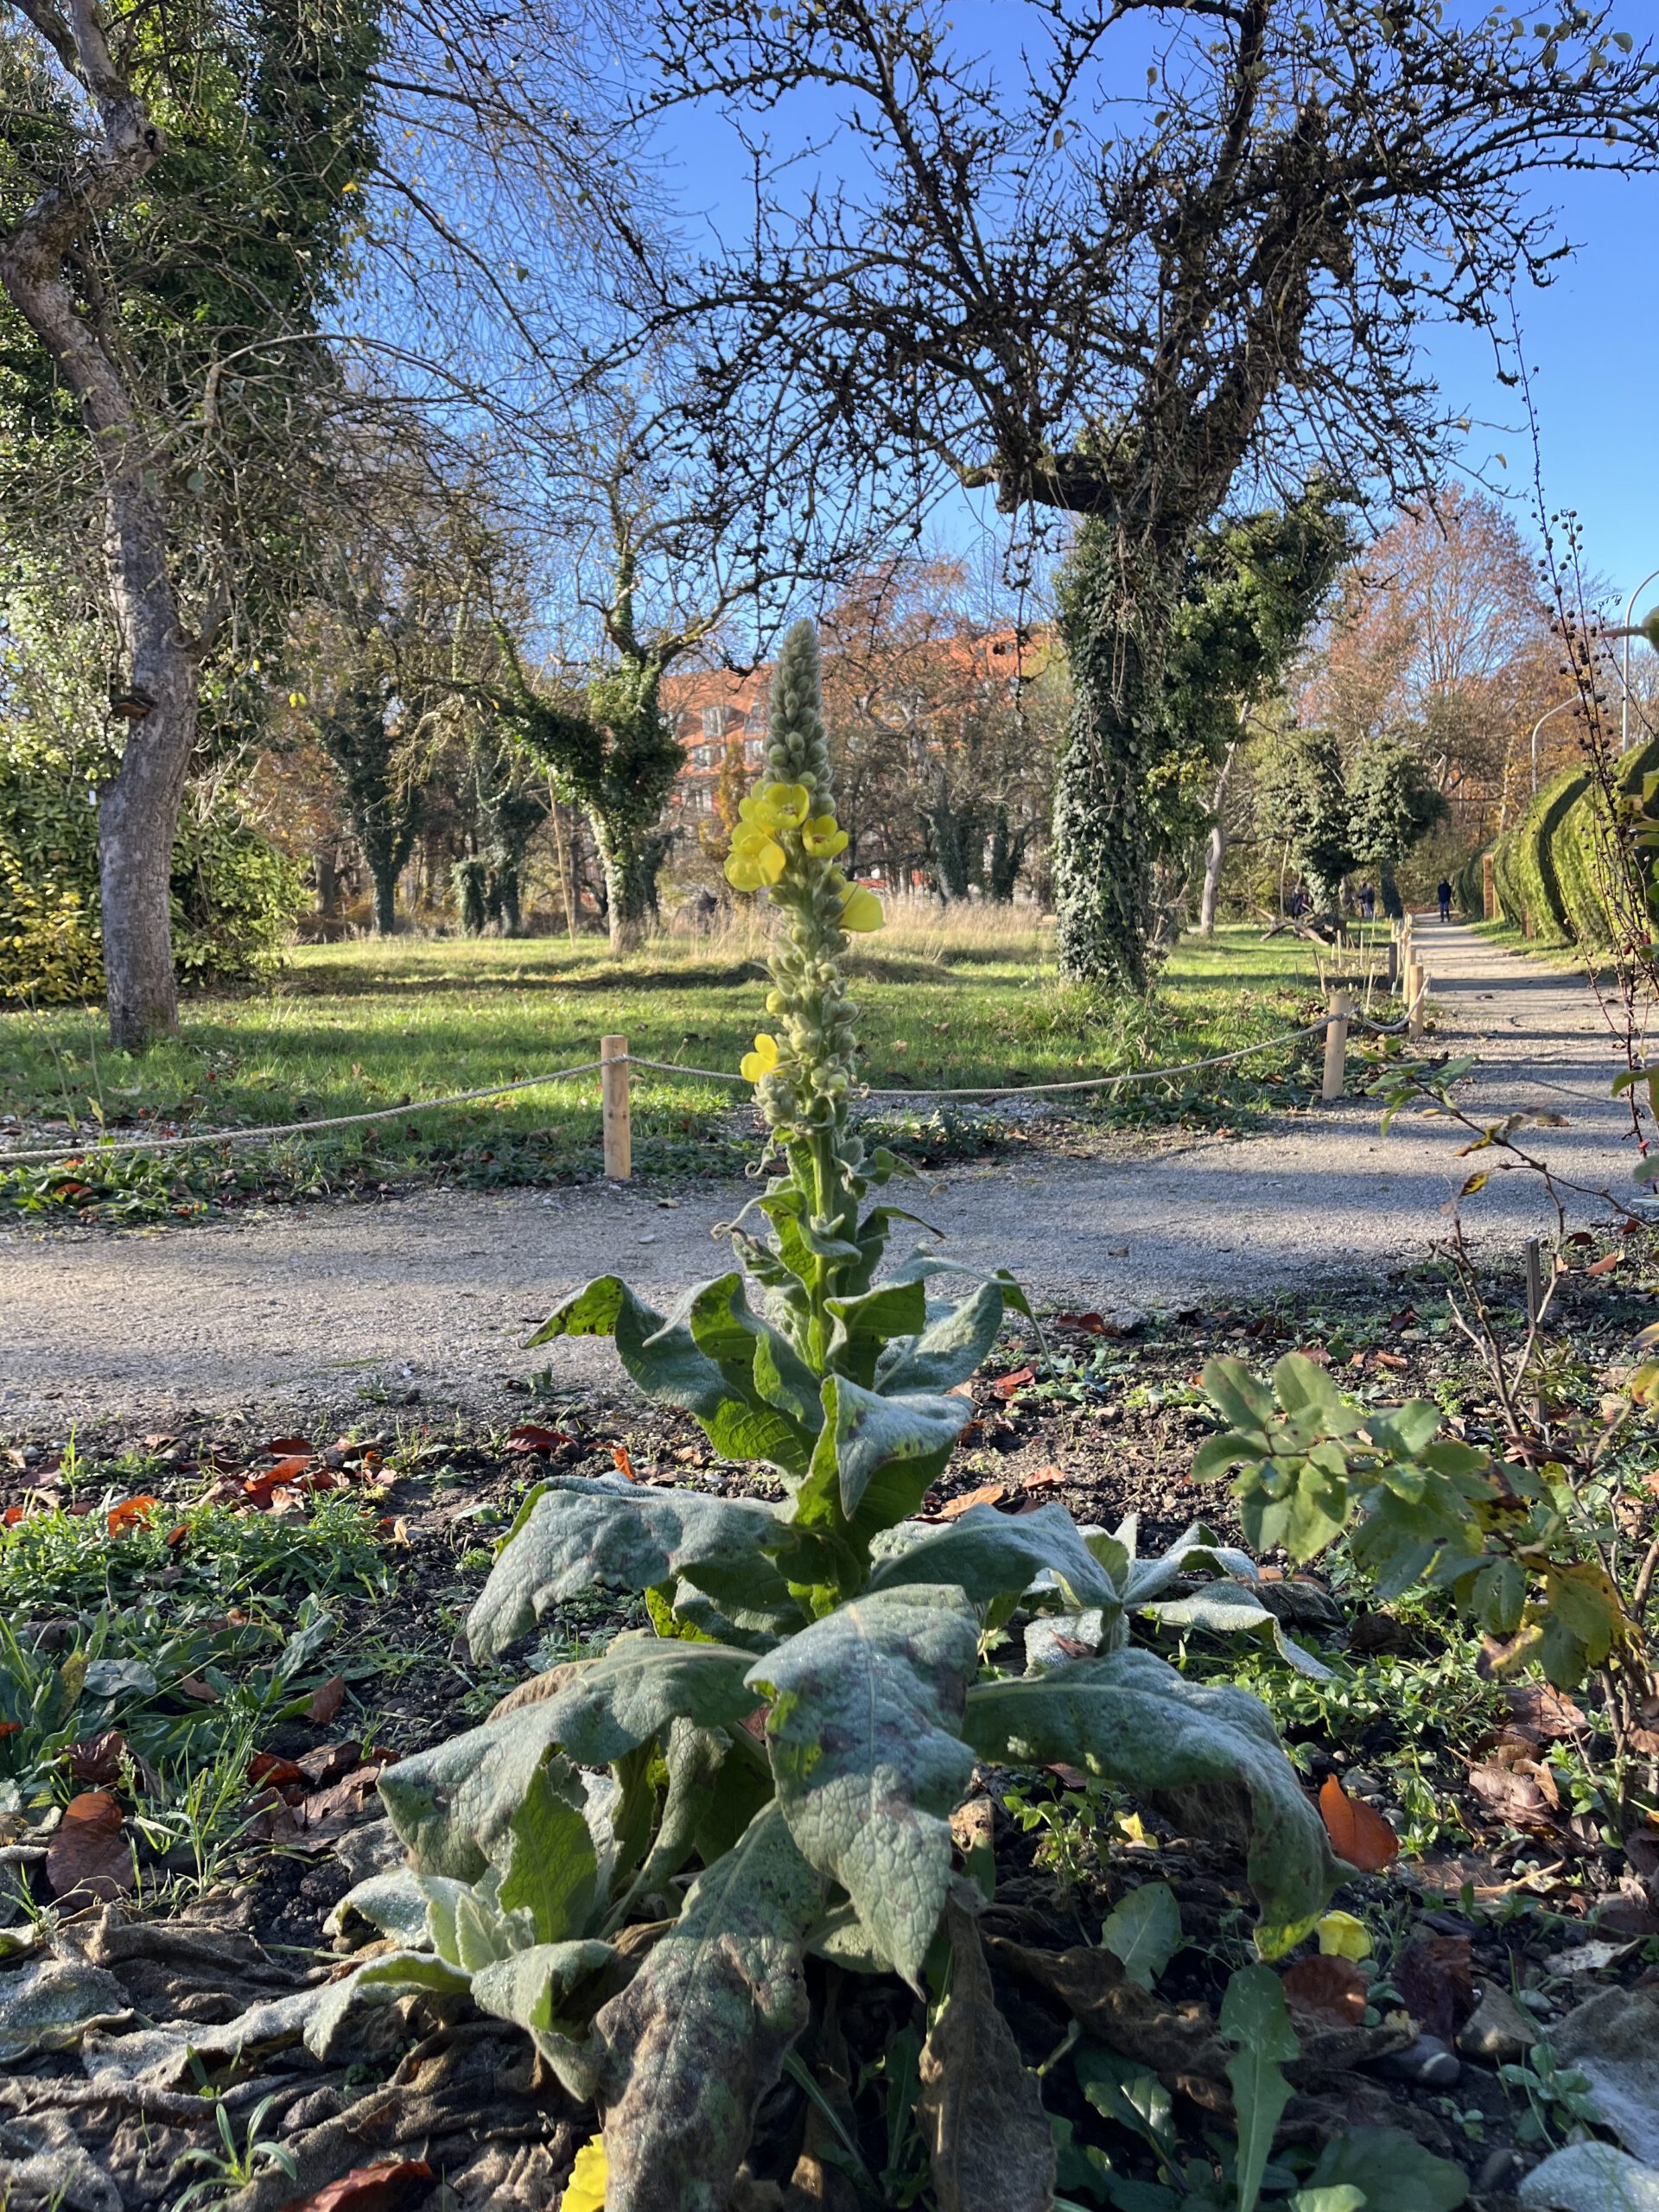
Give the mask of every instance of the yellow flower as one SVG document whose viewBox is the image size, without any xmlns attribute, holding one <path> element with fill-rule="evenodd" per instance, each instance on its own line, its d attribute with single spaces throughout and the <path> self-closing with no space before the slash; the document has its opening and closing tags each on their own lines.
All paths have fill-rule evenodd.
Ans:
<svg viewBox="0 0 1659 2212">
<path fill-rule="evenodd" d="M 1321 1955 L 1341 1957 L 1357 1961 L 1371 1956 L 1373 1949 L 1372 1941 L 1363 1923 L 1354 1916 L 1339 1910 L 1326 1914 L 1317 1923 L 1316 1930 Z"/>
<path fill-rule="evenodd" d="M 803 785 L 774 783 L 764 786 L 739 807 L 741 817 L 770 830 L 798 827 L 806 819 L 810 802 L 810 791 Z"/>
<path fill-rule="evenodd" d="M 740 1065 L 740 1071 L 744 1079 L 755 1084 L 777 1068 L 779 1056 L 777 1039 L 769 1033 L 760 1033 L 754 1036 L 754 1050 L 743 1057 Z"/>
<path fill-rule="evenodd" d="M 732 850 L 725 866 L 725 874 L 736 889 L 751 892 L 779 882 L 787 864 L 784 847 L 765 830 L 752 823 L 740 829 L 734 840 Z"/>
<path fill-rule="evenodd" d="M 571 2177 L 560 2202 L 559 2212 L 603 2212 L 608 2175 L 602 2136 L 596 2135 L 577 2152 Z"/>
<path fill-rule="evenodd" d="M 879 930 L 884 925 L 885 917 L 880 901 L 873 893 L 862 887 L 854 887 L 849 891 L 840 915 L 840 926 L 845 931 L 868 932 Z"/>
<path fill-rule="evenodd" d="M 849 842 L 848 833 L 839 829 L 834 814 L 827 814 L 807 822 L 802 829 L 802 843 L 805 853 L 815 857 L 833 858 L 846 849 Z"/>
</svg>

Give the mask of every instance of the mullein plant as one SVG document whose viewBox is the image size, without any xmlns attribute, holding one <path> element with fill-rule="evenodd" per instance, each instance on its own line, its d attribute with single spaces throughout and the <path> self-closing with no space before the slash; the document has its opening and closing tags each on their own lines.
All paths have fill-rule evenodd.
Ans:
<svg viewBox="0 0 1659 2212">
<path fill-rule="evenodd" d="M 773 684 L 768 778 L 747 803 L 729 863 L 734 886 L 767 890 L 782 918 L 763 1029 L 744 1064 L 783 1166 L 728 1230 L 740 1265 L 690 1289 L 665 1315 L 607 1274 L 563 1301 L 532 1342 L 603 1334 L 647 1395 L 694 1414 L 721 1458 L 755 1467 L 757 1496 L 555 1474 L 527 1498 L 467 1620 L 473 1653 L 490 1662 L 595 1584 L 643 1595 L 651 1626 L 524 1681 L 478 1729 L 389 1767 L 380 1789 L 409 1859 L 346 1901 L 397 1942 L 328 1994 L 329 2012 L 412 1986 L 452 1993 L 525 2029 L 571 2094 L 597 2106 L 603 2126 L 571 2179 L 570 2212 L 724 2212 L 760 2107 L 818 2006 L 856 1973 L 897 1975 L 930 2009 L 918 2116 L 941 2172 L 961 2172 L 960 2095 L 948 2087 L 964 2037 L 945 1989 L 990 1990 L 974 1920 L 981 1894 L 958 1865 L 950 1823 L 976 1766 L 1065 1763 L 1164 1798 L 1243 1853 L 1263 1955 L 1276 1956 L 1313 1928 L 1338 1871 L 1263 1706 L 1237 1688 L 1196 1687 L 1129 1637 L 1132 1618 L 1281 1637 L 1249 1587 L 1255 1569 L 1195 1528 L 1164 1558 L 1136 1559 L 1133 1522 L 1113 1532 L 1078 1527 L 1058 1502 L 1014 1517 L 982 1505 L 943 1524 L 913 1518 L 974 1411 L 962 1387 L 990 1351 L 1017 1287 L 921 1250 L 878 1273 L 899 1210 L 866 1198 L 897 1166 L 855 1128 L 855 1029 L 840 967 L 849 934 L 880 925 L 880 904 L 842 876 L 811 629 L 798 625 L 785 640 Z M 1000 2212 L 1050 2202 L 1054 2158 L 1039 2085 L 999 2022 L 996 2071 L 1007 2138 L 986 2179 Z"/>
</svg>

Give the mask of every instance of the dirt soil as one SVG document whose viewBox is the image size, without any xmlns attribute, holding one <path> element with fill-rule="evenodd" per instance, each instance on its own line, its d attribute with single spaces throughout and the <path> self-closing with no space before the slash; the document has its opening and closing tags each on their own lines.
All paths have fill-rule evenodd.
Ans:
<svg viewBox="0 0 1659 2212">
<path fill-rule="evenodd" d="M 359 1410 L 365 1399 L 499 1419 L 548 1355 L 524 1351 L 525 1338 L 558 1298 L 595 1274 L 617 1270 L 659 1306 L 727 1263 L 709 1225 L 736 1212 L 753 1187 L 671 1192 L 639 1183 L 498 1195 L 426 1193 L 372 1205 L 297 1207 L 178 1230 L 0 1233 L 5 1346 L 0 1353 L 0 1432 L 111 1418 L 170 1427 L 192 1410 L 215 1415 L 280 1402 L 321 1419 Z M 1385 1277 L 1444 1233 L 1446 1203 L 1468 1171 L 1456 1155 L 1465 1134 L 1447 1122 L 1405 1116 L 1382 1137 L 1376 1103 L 1362 1098 L 1282 1116 L 1265 1131 L 1233 1140 L 1103 1139 L 1046 1150 L 1040 1120 L 1021 1154 L 926 1178 L 906 1200 L 969 1266 L 1008 1266 L 1038 1299 L 1096 1308 L 1173 1311 L 1319 1281 Z M 1628 1113 L 1609 1094 L 1620 1058 L 1584 981 L 1491 945 L 1466 929 L 1423 922 L 1421 940 L 1439 1014 L 1432 1048 L 1480 1058 L 1464 1096 L 1483 1118 L 1518 1108 L 1566 1115 L 1568 1125 L 1529 1135 L 1558 1173 L 1586 1187 L 1572 1203 L 1575 1219 L 1605 1218 L 1635 1192 Z M 1476 1243 L 1509 1251 L 1551 1220 L 1535 1178 L 1500 1173 L 1465 1212 Z M 556 1346 L 558 1377 L 589 1386 L 615 1374 L 609 1345 L 586 1342 Z"/>
</svg>

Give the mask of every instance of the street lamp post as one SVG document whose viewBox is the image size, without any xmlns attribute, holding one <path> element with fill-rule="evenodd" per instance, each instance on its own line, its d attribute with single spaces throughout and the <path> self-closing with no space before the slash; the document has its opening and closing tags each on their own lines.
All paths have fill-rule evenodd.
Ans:
<svg viewBox="0 0 1659 2212">
<path fill-rule="evenodd" d="M 1579 705 L 1580 702 L 1576 697 L 1560 702 L 1539 717 L 1532 729 L 1530 741 L 1531 796 L 1535 799 L 1538 791 L 1538 741 L 1540 733 L 1544 725 L 1556 715 Z"/>
</svg>

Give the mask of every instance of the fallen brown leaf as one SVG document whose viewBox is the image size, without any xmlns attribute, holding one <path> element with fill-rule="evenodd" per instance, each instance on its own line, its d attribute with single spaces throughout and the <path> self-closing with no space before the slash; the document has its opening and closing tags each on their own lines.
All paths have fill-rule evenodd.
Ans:
<svg viewBox="0 0 1659 2212">
<path fill-rule="evenodd" d="M 1014 2037 L 996 2004 L 976 1920 L 954 1894 L 947 1900 L 944 1920 L 951 1955 L 950 1999 L 930 2034 L 920 2059 L 921 2094 L 915 2107 L 917 2120 L 931 2150 L 933 2183 L 941 2212 L 1050 2212 L 1055 2175 L 1055 2151 L 1035 2075 L 1027 2070 Z"/>
<path fill-rule="evenodd" d="M 1295 1962 L 1281 1977 L 1287 1999 L 1295 2010 L 1338 2028 L 1363 2024 L 1368 1989 L 1367 1977 L 1355 1961 L 1335 1956 L 1315 1955 Z"/>
<path fill-rule="evenodd" d="M 106 1902 L 136 1887 L 131 1851 L 119 1804 L 106 1789 L 79 1793 L 70 1800 L 60 1824 L 48 1847 L 45 1863 L 48 1883 L 54 1897 L 75 1909 L 95 1901 Z"/>
<path fill-rule="evenodd" d="M 315 1724 L 324 1725 L 336 1717 L 344 1701 L 346 1687 L 343 1676 L 336 1675 L 325 1681 L 314 1693 L 306 1704 L 303 1718 Z"/>
<path fill-rule="evenodd" d="M 1471 1939 L 1465 1936 L 1430 1932 L 1414 1939 L 1395 1962 L 1390 1976 L 1407 2008 L 1423 2030 L 1449 2044 L 1474 2007 Z"/>
<path fill-rule="evenodd" d="M 384 2160 L 355 2169 L 308 2196 L 290 2200 L 279 2212 L 391 2212 L 430 2186 L 435 2172 L 426 2160 Z"/>
</svg>

